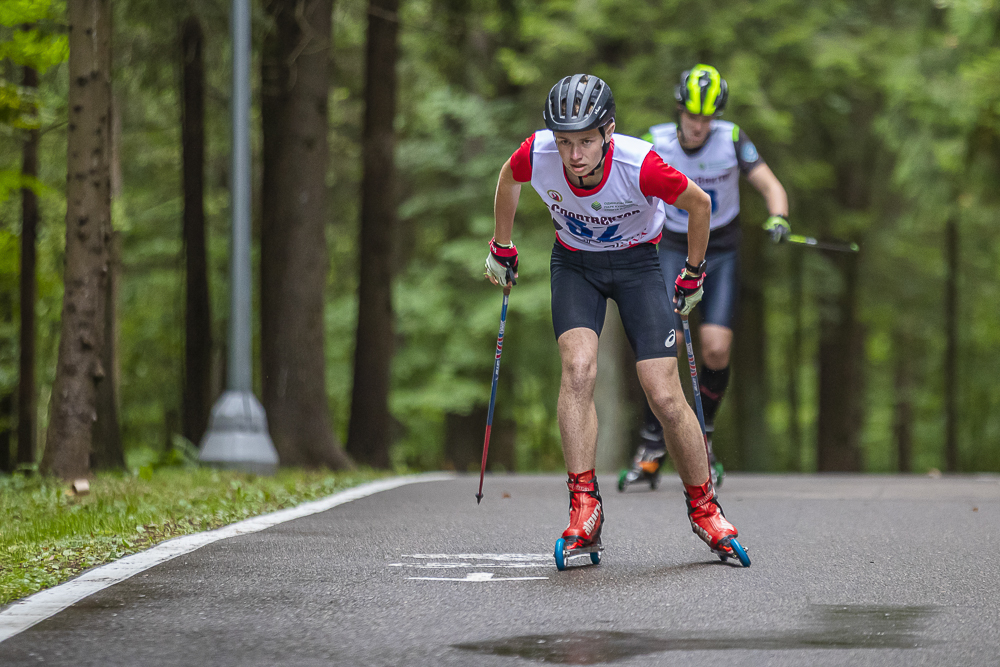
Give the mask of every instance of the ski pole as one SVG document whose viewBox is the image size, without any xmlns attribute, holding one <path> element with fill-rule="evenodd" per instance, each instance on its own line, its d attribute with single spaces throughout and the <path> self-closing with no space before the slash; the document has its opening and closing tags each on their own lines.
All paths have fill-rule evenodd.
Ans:
<svg viewBox="0 0 1000 667">
<path fill-rule="evenodd" d="M 681 315 L 682 326 L 686 345 L 689 365 L 692 381 L 696 412 L 703 437 L 706 453 L 709 459 L 709 464 L 711 468 L 711 453 L 709 447 L 702 403 L 700 395 L 700 389 L 697 370 L 689 324 L 688 315 Z"/>
<path fill-rule="evenodd" d="M 479 486 L 479 490 L 476 495 L 477 505 L 481 503 L 483 496 L 482 491 L 492 425 L 498 382 L 499 371 L 505 328 L 505 323 L 511 286 L 516 284 L 512 271 L 508 266 L 506 276 L 508 285 L 503 288 L 503 299 L 492 381 L 492 387 L 484 441 Z"/>
<path fill-rule="evenodd" d="M 692 381 L 696 411 L 702 433 L 709 465 L 709 482 L 711 483 L 711 467 L 712 454 L 706 429 L 696 365 L 688 319 L 688 315 L 681 315 L 682 324 Z M 751 562 L 744 548 L 739 542 L 735 535 L 724 539 L 729 540 L 729 545 L 743 567 L 749 567 Z"/>
<path fill-rule="evenodd" d="M 858 244 L 853 242 L 839 241 L 820 241 L 815 238 L 792 234 L 785 238 L 789 243 L 817 248 L 815 249 L 843 252 L 858 252 L 859 248 Z"/>
</svg>

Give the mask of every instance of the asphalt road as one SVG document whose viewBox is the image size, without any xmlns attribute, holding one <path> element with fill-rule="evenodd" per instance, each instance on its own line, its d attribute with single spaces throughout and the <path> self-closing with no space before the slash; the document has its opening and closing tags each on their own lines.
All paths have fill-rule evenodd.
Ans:
<svg viewBox="0 0 1000 667">
<path fill-rule="evenodd" d="M 754 563 L 747 569 L 720 562 L 689 529 L 677 481 L 667 479 L 656 493 L 638 488 L 619 495 L 610 476 L 603 477 L 607 520 L 602 564 L 556 572 L 550 550 L 566 523 L 567 499 L 563 478 L 554 476 L 487 477 L 483 504 L 474 503 L 478 476 L 400 487 L 258 532 L 217 542 L 153 568 L 91 596 L 0 644 L 0 665 L 242 665 L 462 665 L 509 666 L 539 664 L 592 665 L 920 665 L 1000 665 L 1000 477 L 728 476 L 720 497 Z"/>
</svg>

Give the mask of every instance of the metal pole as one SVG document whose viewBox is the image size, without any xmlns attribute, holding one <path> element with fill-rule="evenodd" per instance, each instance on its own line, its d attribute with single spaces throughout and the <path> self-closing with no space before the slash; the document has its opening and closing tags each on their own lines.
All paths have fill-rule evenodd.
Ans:
<svg viewBox="0 0 1000 667">
<path fill-rule="evenodd" d="M 231 186 L 232 233 L 230 267 L 231 281 L 227 389 L 213 407 L 209 428 L 203 441 L 200 458 L 204 462 L 223 467 L 268 474 L 277 468 L 278 456 L 269 436 L 264 409 L 252 392 L 251 191 L 251 157 L 249 132 L 251 37 L 249 0 L 233 0 L 231 22 L 233 56 Z"/>
<path fill-rule="evenodd" d="M 495 357 L 495 362 L 492 379 L 492 387 L 486 426 L 483 449 L 479 489 L 476 495 L 477 505 L 481 503 L 483 496 L 482 489 L 490 439 L 496 398 L 501 357 L 505 332 L 505 324 L 511 287 L 503 287 L 503 299 L 498 338 Z M 510 277 L 510 269 L 508 269 L 508 277 Z"/>
<path fill-rule="evenodd" d="M 249 0 L 233 0 L 232 7 L 233 78 L 232 85 L 232 148 L 231 157 L 232 193 L 231 296 L 231 311 L 229 323 L 230 346 L 228 356 L 227 389 L 246 392 L 252 391 L 251 353 L 251 261 L 250 256 L 251 234 L 250 221 L 251 199 L 251 165 L 249 119 L 250 95 L 250 23 Z"/>
</svg>

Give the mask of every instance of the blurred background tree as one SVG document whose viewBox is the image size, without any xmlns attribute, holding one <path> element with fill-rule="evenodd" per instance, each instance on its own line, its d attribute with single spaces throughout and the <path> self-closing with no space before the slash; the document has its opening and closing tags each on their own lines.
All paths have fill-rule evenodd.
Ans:
<svg viewBox="0 0 1000 667">
<path fill-rule="evenodd" d="M 830 6 L 791 0 L 703 5 L 653 0 L 403 0 L 396 11 L 361 0 L 333 2 L 327 105 L 329 159 L 323 171 L 323 221 L 329 265 L 323 284 L 325 406 L 337 443 L 374 428 L 389 437 L 388 456 L 371 462 L 419 469 L 476 467 L 484 424 L 501 294 L 482 278 L 498 168 L 523 139 L 541 126 L 541 102 L 552 83 L 565 74 L 588 71 L 610 81 L 619 107 L 618 131 L 635 135 L 674 117 L 673 87 L 681 71 L 700 61 L 718 66 L 732 91 L 725 117 L 744 128 L 789 193 L 794 232 L 857 241 L 863 249 L 854 257 L 769 245 L 759 228 L 766 211 L 753 190 L 743 196 L 743 277 L 732 397 L 719 412 L 716 451 L 731 470 L 1000 471 L 1000 310 L 1000 232 L 995 223 L 1000 205 L 1000 2 L 847 0 Z M 122 186 L 113 204 L 113 223 L 121 238 L 121 279 L 116 303 L 122 438 L 128 452 L 163 449 L 180 432 L 193 441 L 201 427 L 189 425 L 196 380 L 211 404 L 220 389 L 227 317 L 229 86 L 228 1 L 114 0 L 113 92 L 121 130 L 115 154 Z M 64 3 L 41 0 L 7 0 L 0 8 L 0 399 L 0 465 L 13 466 L 25 406 L 3 403 L 18 383 L 19 268 L 22 184 L 38 197 L 36 326 L 37 429 L 46 430 L 58 339 L 64 238 L 67 95 Z M 544 206 L 526 190 L 515 227 L 522 277 L 512 294 L 491 459 L 496 469 L 551 470 L 562 468 L 555 411 L 559 366 L 549 315 L 548 256 L 554 236 Z M 389 366 L 388 419 L 351 425 L 356 360 L 372 336 L 358 336 L 363 201 L 394 202 L 390 346 L 378 347 Z M 377 199 L 364 198 L 367 112 L 366 83 L 369 18 L 377 15 L 398 30 L 394 168 Z M 192 17 L 201 26 L 204 98 L 202 196 L 205 248 L 202 286 L 187 282 L 193 259 L 185 181 L 188 74 Z M 260 116 L 262 47 L 277 34 L 273 1 L 254 2 L 255 88 L 254 173 L 267 174 L 270 159 Z M 22 160 L 36 130 L 38 180 Z M 184 361 L 194 335 L 206 343 L 198 362 Z M 291 220 L 290 201 L 273 212 L 277 222 Z M 634 375 L 627 353 L 621 355 L 621 378 Z M 37 91 L 24 74 L 26 65 L 38 71 Z M 255 212 L 268 185 L 257 180 Z M 619 442 L 619 461 L 636 443 Z"/>
</svg>

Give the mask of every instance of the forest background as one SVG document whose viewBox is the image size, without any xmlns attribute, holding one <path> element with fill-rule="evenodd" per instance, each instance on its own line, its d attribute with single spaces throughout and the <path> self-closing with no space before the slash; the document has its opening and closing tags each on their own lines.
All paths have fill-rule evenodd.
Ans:
<svg viewBox="0 0 1000 667">
<path fill-rule="evenodd" d="M 329 446 L 378 467 L 471 469 L 480 461 L 501 293 L 482 278 L 498 168 L 523 139 L 541 126 L 541 102 L 554 81 L 567 74 L 587 71 L 610 82 L 618 104 L 618 131 L 638 136 L 674 116 L 673 88 L 681 71 L 701 61 L 715 65 L 730 84 L 726 118 L 742 126 L 789 193 L 793 232 L 860 243 L 858 255 L 819 252 L 766 242 L 762 200 L 753 190 L 743 191 L 743 287 L 734 355 L 734 381 L 719 417 L 715 449 L 730 470 L 1000 471 L 1000 227 L 1000 4 L 998 0 L 801 1 L 691 3 L 624 0 L 337 0 L 318 3 L 333 18 L 329 40 L 308 20 L 316 0 L 261 0 L 253 4 L 253 117 L 255 276 L 261 276 L 261 235 L 290 213 L 268 179 L 289 156 L 266 137 L 270 111 L 289 101 L 293 84 L 269 91 L 263 82 L 295 78 L 281 68 L 303 54 L 321 59 L 321 126 L 330 149 L 319 164 L 326 201 L 315 217 L 325 233 L 327 260 L 302 266 L 307 283 L 323 287 L 320 420 L 299 412 L 301 424 L 330 422 Z M 181 438 L 197 444 L 203 431 L 189 416 L 207 410 L 223 388 L 228 301 L 231 52 L 226 1 L 99 0 L 111 10 L 111 192 L 114 416 L 125 452 L 170 450 Z M 18 463 L 20 352 L 22 197 L 38 196 L 36 324 L 31 459 L 41 460 L 57 366 L 65 245 L 69 55 L 65 1 L 6 0 L 0 8 L 0 426 L 0 468 L 10 470 Z M 549 316 L 548 259 L 553 236 L 545 207 L 525 189 L 515 228 L 522 275 L 511 296 L 491 457 L 495 470 L 556 470 L 562 463 L 555 409 L 560 367 Z M 200 63 L 203 80 L 203 199 L 208 307 L 201 316 L 208 358 L 196 370 L 186 359 L 186 326 L 191 326 L 189 243 L 185 241 L 185 124 L 192 63 Z M 628 347 L 612 321 L 603 339 L 599 393 L 605 466 L 622 464 L 634 444 L 641 414 Z M 266 328 L 276 295 L 255 281 L 255 386 L 278 423 L 289 418 L 268 399 Z M 37 136 L 38 178 L 23 176 L 24 146 Z M 195 369 L 210 386 L 196 410 L 189 405 Z M 289 457 L 281 446 L 282 460 L 348 466 L 346 457 Z M 385 312 L 359 318 L 360 303 L 386 301 Z M 295 39 L 318 30 L 321 39 L 297 53 Z"/>
</svg>

